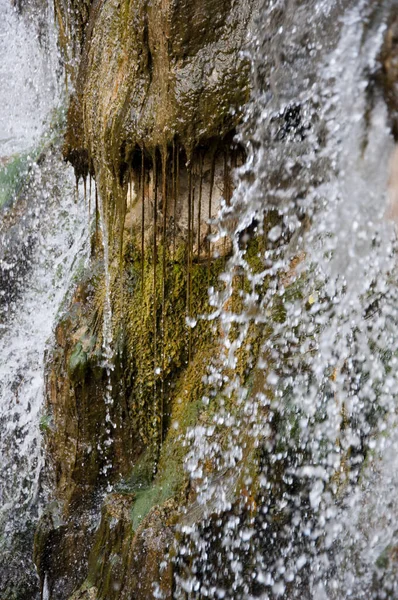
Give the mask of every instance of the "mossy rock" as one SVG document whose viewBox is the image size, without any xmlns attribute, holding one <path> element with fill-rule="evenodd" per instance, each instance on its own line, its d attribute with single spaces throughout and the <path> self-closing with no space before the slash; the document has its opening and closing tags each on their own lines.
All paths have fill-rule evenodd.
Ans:
<svg viewBox="0 0 398 600">
<path fill-rule="evenodd" d="M 166 597 L 170 597 L 172 586 L 172 576 L 171 563 L 166 559 L 173 543 L 172 516 L 176 511 L 176 505 L 170 500 L 162 506 L 152 508 L 135 533 L 131 529 L 129 514 L 132 499 L 130 495 L 112 494 L 106 498 L 103 508 L 101 523 L 96 535 L 89 562 L 88 578 L 77 592 L 69 600 L 88 599 L 87 592 L 95 590 L 97 600 L 128 600 L 133 597 L 137 600 L 146 600 L 153 597 L 155 584 L 166 593 Z"/>
</svg>

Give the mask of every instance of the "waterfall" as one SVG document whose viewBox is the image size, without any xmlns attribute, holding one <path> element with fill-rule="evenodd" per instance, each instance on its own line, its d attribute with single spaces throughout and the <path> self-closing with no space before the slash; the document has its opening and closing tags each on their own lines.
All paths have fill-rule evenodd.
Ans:
<svg viewBox="0 0 398 600">
<path fill-rule="evenodd" d="M 56 37 L 52 22 L 54 18 L 50 3 L 43 5 L 42 12 L 35 15 L 42 18 L 44 28 L 42 43 L 45 47 L 39 45 L 39 33 L 34 19 L 26 20 L 19 17 L 9 0 L 1 0 L 0 5 L 1 20 L 0 25 L 0 104 L 1 108 L 0 119 L 0 156 L 5 159 L 17 152 L 23 152 L 31 148 L 44 132 L 45 122 L 59 94 L 57 79 L 58 60 L 56 49 Z"/>
<path fill-rule="evenodd" d="M 24 569 L 31 598 L 130 598 L 129 583 L 159 599 L 332 600 L 397 597 L 398 487 L 398 279 L 397 250 L 398 148 L 382 78 L 381 56 L 395 0 L 259 0 L 259 10 L 246 45 L 251 69 L 251 94 L 232 146 L 236 122 L 221 141 L 203 122 L 203 140 L 192 133 L 187 149 L 177 127 L 185 125 L 175 105 L 177 129 L 170 134 L 169 121 L 141 123 L 129 100 L 156 105 L 151 86 L 159 66 L 149 48 L 153 32 L 146 22 L 142 43 L 149 46 L 131 61 L 148 88 L 142 97 L 127 94 L 130 54 L 117 37 L 104 55 L 90 47 L 131 21 L 128 4 L 114 16 L 112 3 L 96 3 L 83 14 L 58 5 L 58 25 L 76 54 L 82 41 L 82 65 L 69 56 L 68 73 L 81 78 L 71 106 L 68 156 L 75 164 L 77 178 L 95 175 L 102 249 L 95 234 L 89 255 L 90 219 L 70 167 L 62 161 L 59 129 L 49 123 L 61 100 L 56 76 L 58 57 L 52 32 L 52 11 L 44 6 L 43 18 L 49 25 L 46 41 L 39 40 L 37 25 L 18 15 L 6 0 L 0 0 L 0 163 L 0 598 Z M 81 409 L 72 417 L 60 392 L 51 399 L 61 407 L 57 416 L 45 413 L 45 367 L 58 318 L 69 305 L 81 266 L 87 267 L 92 306 L 70 335 L 72 349 L 84 329 L 91 340 L 81 372 L 65 372 L 66 392 Z M 76 453 L 62 465 L 63 490 L 44 476 L 43 431 L 56 431 L 55 419 L 61 429 L 71 417 L 79 421 L 70 437 Z M 214 186 L 221 206 L 207 256 L 201 253 L 201 215 L 206 191 L 211 219 Z M 192 289 L 212 281 L 210 247 L 215 247 L 218 281 L 209 291 L 209 312 L 191 315 Z M 178 320 L 187 305 L 191 329 L 210 321 L 205 339 L 175 350 L 170 335 L 186 335 Z M 201 91 L 211 107 L 214 82 L 221 84 L 221 60 L 207 72 Z M 38 583 L 31 556 L 34 530 L 40 517 L 42 540 L 38 556 Z M 162 400 L 158 399 L 156 357 L 162 344 Z M 184 35 L 193 33 L 183 28 L 176 52 L 187 73 Z M 186 232 L 175 208 L 186 201 L 189 205 Z M 44 504 L 54 498 L 65 504 L 45 513 Z M 169 255 L 166 234 L 173 223 L 173 253 Z M 161 194 L 158 184 L 159 139 L 162 161 Z M 156 283 L 161 248 L 162 286 Z M 202 33 L 206 15 L 194 13 Z M 197 211 L 197 254 L 192 252 Z M 124 205 L 133 185 L 140 191 Z M 173 22 L 165 47 L 172 48 Z M 195 89 L 188 76 L 181 89 Z M 141 23 L 138 9 L 134 15 L 134 27 Z M 113 63 L 107 73 L 102 61 Z"/>
<path fill-rule="evenodd" d="M 2 325 L 0 344 L 2 358 L 0 370 L 0 421 L 2 429 L 1 442 L 1 456 L 0 513 L 31 504 L 37 495 L 42 461 L 40 438 L 40 419 L 45 417 L 42 412 L 44 385 L 44 352 L 52 331 L 56 315 L 72 282 L 73 272 L 78 264 L 80 252 L 84 257 L 84 243 L 86 239 L 87 221 L 82 203 L 74 204 L 74 188 L 70 170 L 61 164 L 59 157 L 54 157 L 48 167 L 52 174 L 39 172 L 36 181 L 29 180 L 30 208 L 34 214 L 36 240 L 29 239 L 31 244 L 36 244 L 30 266 L 30 270 L 23 283 L 23 291 Z M 53 181 L 54 169 L 59 169 L 58 182 Z M 54 193 L 54 183 L 58 183 L 62 193 Z M 21 225 L 20 234 L 25 237 L 27 233 Z"/>
<path fill-rule="evenodd" d="M 1 19 L 0 28 L 0 154 L 3 164 L 0 179 L 5 204 L 0 209 L 0 498 L 0 593 L 6 593 L 15 578 L 22 580 L 19 572 L 22 568 L 26 579 L 31 571 L 30 596 L 35 598 L 35 575 L 33 570 L 31 545 L 34 527 L 45 498 L 41 476 L 43 465 L 42 430 L 52 425 L 44 410 L 44 365 L 45 351 L 52 335 L 56 317 L 71 288 L 74 272 L 87 255 L 88 219 L 82 199 L 75 203 L 73 170 L 65 165 L 60 155 L 57 133 L 48 122 L 58 100 L 54 65 L 57 61 L 53 36 L 48 39 L 45 51 L 38 42 L 36 28 L 20 19 L 7 0 L 0 2 Z M 8 185 L 9 174 L 14 165 L 24 164 L 17 181 Z M 44 11 L 44 17 L 51 19 L 51 15 Z"/>
<path fill-rule="evenodd" d="M 21 293 L 11 310 L 7 310 L 0 334 L 0 353 L 2 357 L 0 371 L 0 529 L 10 544 L 14 534 L 22 536 L 28 521 L 29 531 L 34 524 L 44 500 L 41 476 L 43 466 L 42 431 L 51 425 L 51 418 L 43 410 L 44 390 L 44 363 L 46 346 L 51 340 L 57 314 L 72 286 L 74 273 L 87 256 L 87 219 L 82 200 L 74 204 L 74 173 L 62 163 L 59 156 L 53 156 L 47 166 L 47 172 L 39 171 L 37 177 L 29 181 L 29 210 L 34 214 L 35 229 L 32 236 L 20 223 L 19 233 L 33 245 L 34 251 L 30 258 L 29 271 L 24 276 Z M 24 558 L 29 565 L 31 553 L 26 553 Z M 3 574 L 0 566 L 0 582 Z"/>
<path fill-rule="evenodd" d="M 210 298 L 222 332 L 223 354 L 207 369 L 215 415 L 211 424 L 191 429 L 186 442 L 192 446 L 186 464 L 199 499 L 193 513 L 202 517 L 196 526 L 188 508 L 181 530 L 184 542 L 177 564 L 183 574 L 179 579 L 179 593 L 192 598 L 369 598 L 377 577 L 376 560 L 396 544 L 394 488 L 396 465 L 396 346 L 398 337 L 396 235 L 388 203 L 394 196 L 390 163 L 394 148 L 386 106 L 374 83 L 391 3 L 314 1 L 306 3 L 264 2 L 251 48 L 253 95 L 247 108 L 241 139 L 248 152 L 247 164 L 237 172 L 237 187 L 230 206 L 225 206 L 219 221 L 219 238 L 230 237 L 234 250 L 222 277 L 223 287 Z M 262 341 L 258 357 L 249 352 L 246 365 L 253 373 L 245 383 L 236 374 L 239 355 L 252 345 L 254 329 Z M 242 310 L 230 310 L 238 276 L 250 282 L 240 293 Z M 246 245 L 255 237 L 261 266 L 250 262 Z M 247 456 L 261 468 L 261 477 L 256 482 L 247 464 Z M 217 475 L 206 476 L 205 464 L 217 465 Z M 187 569 L 185 557 L 194 555 L 193 564 Z M 215 549 L 220 540 L 221 559 L 219 564 Z"/>
</svg>

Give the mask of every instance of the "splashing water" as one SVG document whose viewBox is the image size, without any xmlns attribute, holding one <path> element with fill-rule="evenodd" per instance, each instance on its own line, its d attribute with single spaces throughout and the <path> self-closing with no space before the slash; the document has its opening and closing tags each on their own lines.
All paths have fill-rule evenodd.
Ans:
<svg viewBox="0 0 398 600">
<path fill-rule="evenodd" d="M 198 499 L 188 510 L 182 528 L 183 543 L 176 564 L 179 573 L 177 597 L 246 598 L 370 598 L 377 573 L 377 560 L 385 549 L 394 548 L 396 511 L 394 495 L 396 408 L 396 341 L 398 337 L 395 236 L 394 225 L 387 219 L 389 165 L 394 146 L 383 99 L 373 86 L 391 3 L 313 1 L 306 3 L 265 2 L 251 50 L 254 92 L 240 139 L 249 152 L 246 165 L 238 173 L 237 189 L 230 207 L 225 205 L 219 222 L 220 237 L 230 236 L 234 251 L 222 278 L 223 287 L 210 298 L 221 333 L 221 359 L 209 367 L 210 402 L 214 405 L 212 422 L 189 431 L 187 442 L 192 447 L 186 463 Z M 199 514 L 201 525 L 193 524 Z"/>
<path fill-rule="evenodd" d="M 30 209 L 33 213 L 36 227 L 37 247 L 31 259 L 31 271 L 24 283 L 25 290 L 3 326 L 0 339 L 0 352 L 2 356 L 0 371 L 0 391 L 1 455 L 0 514 L 33 502 L 37 494 L 42 461 L 39 430 L 44 390 L 44 351 L 52 330 L 56 314 L 72 281 L 73 271 L 80 253 L 84 253 L 87 225 L 84 207 L 74 203 L 73 180 L 69 169 L 57 163 L 61 159 L 55 156 L 48 167 L 51 171 L 51 176 L 47 173 L 47 181 L 43 181 L 42 169 L 29 185 Z M 58 181 L 54 180 L 54 168 L 59 168 Z M 56 193 L 56 188 L 64 190 L 62 194 Z M 26 233 L 21 226 L 21 234 L 26 237 Z"/>
<path fill-rule="evenodd" d="M 85 258 L 88 225 L 86 212 L 81 202 L 75 203 L 73 171 L 62 162 L 56 137 L 57 132 L 51 131 L 46 123 L 58 99 L 54 65 L 58 62 L 54 37 L 49 34 L 43 42 L 45 47 L 40 46 L 35 24 L 29 25 L 20 19 L 7 0 L 0 0 L 1 21 L 0 26 L 0 155 L 4 161 L 2 178 L 7 178 L 8 162 L 13 166 L 11 155 L 17 152 L 23 154 L 26 165 L 19 176 L 18 185 L 12 183 L 3 190 L 5 203 L 0 212 L 0 530 L 0 590 L 9 593 L 9 586 L 26 578 L 33 599 L 36 593 L 31 552 L 25 551 L 32 543 L 32 526 L 37 518 L 43 500 L 41 474 L 44 460 L 41 444 L 41 428 L 51 426 L 47 415 L 43 414 L 44 384 L 44 358 L 47 344 L 52 334 L 56 315 L 70 287 L 77 264 Z M 51 21 L 51 10 L 45 5 L 40 15 L 44 21 Z M 36 163 L 33 157 L 39 155 L 41 160 Z"/>
<path fill-rule="evenodd" d="M 99 192 L 98 197 L 98 205 L 100 220 L 100 224 L 104 254 L 105 295 L 104 301 L 103 322 L 103 335 L 102 352 L 103 360 L 102 365 L 106 373 L 107 381 L 104 400 L 106 407 L 106 431 L 107 437 L 103 443 L 104 447 L 99 449 L 102 453 L 107 454 L 106 449 L 112 446 L 112 428 L 116 427 L 111 418 L 110 413 L 110 409 L 113 404 L 111 373 L 114 367 L 113 357 L 114 358 L 112 345 L 113 341 L 112 334 L 112 315 L 111 292 L 111 285 L 109 259 L 109 246 L 108 227 L 103 205 L 101 194 Z M 103 472 L 105 476 L 112 467 L 111 461 L 107 458 L 103 468 Z M 112 491 L 112 486 L 108 482 L 108 492 Z"/>
<path fill-rule="evenodd" d="M 41 428 L 51 427 L 49 416 L 43 413 L 44 387 L 44 365 L 45 351 L 52 334 L 57 312 L 71 287 L 74 271 L 87 254 L 86 246 L 88 226 L 85 210 L 81 202 L 75 205 L 73 172 L 62 164 L 60 156 L 46 157 L 47 171 L 42 166 L 28 182 L 29 208 L 25 216 L 34 228 L 32 232 L 20 222 L 19 228 L 22 239 L 28 239 L 34 250 L 29 259 L 29 271 L 25 275 L 21 293 L 17 300 L 7 307 L 6 317 L 0 333 L 0 433 L 0 530 L 7 543 L 0 551 L 3 558 L 10 548 L 12 558 L 18 557 L 16 551 L 12 550 L 13 536 L 24 536 L 27 527 L 29 531 L 39 514 L 44 499 L 41 477 L 44 461 L 41 439 Z M 6 560 L 1 560 L 0 583 L 7 582 L 8 569 Z M 26 573 L 30 567 L 31 553 L 25 553 L 21 559 L 25 564 Z"/>
<path fill-rule="evenodd" d="M 206 406 L 211 406 L 210 416 L 189 432 L 184 442 L 190 447 L 186 464 L 195 498 L 183 515 L 175 561 L 176 583 L 175 598 L 312 599 L 379 598 L 397 591 L 396 579 L 379 565 L 391 562 L 397 547 L 397 418 L 396 414 L 398 314 L 396 232 L 388 216 L 390 165 L 394 149 L 385 102 L 376 85 L 379 55 L 393 2 L 309 0 L 265 0 L 250 45 L 253 91 L 239 138 L 249 157 L 236 176 L 237 189 L 230 204 L 224 206 L 219 219 L 219 238 L 229 236 L 233 250 L 217 289 L 209 298 L 219 330 L 219 357 L 208 366 Z M 40 421 L 43 396 L 43 357 L 58 309 L 70 285 L 77 259 L 85 257 L 88 225 L 82 206 L 75 203 L 70 171 L 51 154 L 43 168 L 34 167 L 28 179 L 29 217 L 20 227 L 32 246 L 22 290 L 7 303 L 0 330 L 0 521 L 6 534 L 18 525 L 27 508 L 34 516 L 41 475 Z M 11 128 L 0 142 L 2 155 L 28 148 L 39 132 L 36 127 L 51 106 L 51 84 L 26 88 L 24 79 L 42 81 L 39 47 L 30 45 L 28 29 L 1 0 L 6 17 L 0 31 L 1 80 L 0 101 L 10 112 L 4 117 Z M 107 443 L 111 443 L 112 308 L 106 218 L 99 198 L 105 269 L 105 298 L 103 328 L 103 365 L 107 373 Z M 12 103 L 16 91 L 5 86 L 13 60 L 24 64 L 28 55 L 33 74 L 12 80 L 14 86 L 22 85 L 21 104 Z M 46 576 L 42 597 L 50 595 Z"/>
<path fill-rule="evenodd" d="M 0 157 L 7 157 L 15 153 L 25 151 L 30 148 L 44 132 L 46 120 L 58 94 L 56 77 L 57 67 L 56 37 L 53 26 L 48 26 L 43 41 L 45 48 L 40 47 L 36 25 L 31 19 L 30 24 L 19 17 L 8 0 L 0 0 L 0 108 Z M 53 20 L 53 13 L 50 4 L 44 5 L 40 14 L 44 23 L 50 24 Z"/>
</svg>

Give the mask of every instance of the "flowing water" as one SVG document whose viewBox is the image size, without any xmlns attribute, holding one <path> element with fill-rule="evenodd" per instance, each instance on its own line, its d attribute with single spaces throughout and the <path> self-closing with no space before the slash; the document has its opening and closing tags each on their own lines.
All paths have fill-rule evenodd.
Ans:
<svg viewBox="0 0 398 600">
<path fill-rule="evenodd" d="M 63 163 L 58 147 L 57 132 L 50 124 L 50 112 L 59 100 L 54 70 L 57 60 L 51 36 L 47 37 L 44 46 L 39 44 L 35 23 L 29 27 L 15 12 L 7 0 L 0 0 L 0 156 L 4 157 L 0 181 L 3 186 L 3 209 L 0 202 L 0 491 L 0 588 L 3 593 L 11 593 L 8 587 L 16 578 L 22 581 L 26 578 L 31 597 L 35 598 L 35 578 L 32 561 L 32 536 L 43 498 L 41 475 L 43 459 L 40 430 L 51 425 L 43 411 L 45 350 L 52 334 L 56 316 L 71 286 L 73 274 L 80 261 L 84 260 L 88 228 L 87 214 L 81 201 L 76 203 L 73 171 Z M 16 163 L 19 170 L 18 178 L 9 177 L 10 171 Z M 44 13 L 43 19 L 51 21 L 51 14 Z"/>
<path fill-rule="evenodd" d="M 219 237 L 228 236 L 234 249 L 223 274 L 221 289 L 211 293 L 212 317 L 220 329 L 220 356 L 208 367 L 208 380 L 214 417 L 212 423 L 191 429 L 185 442 L 191 447 L 186 465 L 198 500 L 183 515 L 176 558 L 176 598 L 301 598 L 326 599 L 395 597 L 397 591 L 392 568 L 398 542 L 396 523 L 398 515 L 397 482 L 398 297 L 395 223 L 394 146 L 387 108 L 377 83 L 378 61 L 393 1 L 362 0 L 267 0 L 262 6 L 249 45 L 253 90 L 239 138 L 249 158 L 236 175 L 236 190 L 231 203 L 219 215 Z M 50 426 L 43 414 L 43 364 L 46 345 L 78 260 L 84 260 L 87 219 L 81 204 L 74 204 L 71 174 L 54 152 L 40 168 L 33 162 L 22 193 L 30 217 L 1 232 L 3 245 L 12 237 L 29 239 L 28 267 L 21 269 L 3 256 L 2 269 L 23 273 L 23 285 L 3 295 L 0 337 L 0 521 L 7 538 L 26 515 L 36 516 L 42 461 L 39 426 Z M 5 16 L 0 29 L 0 103 L 2 107 L 0 155 L 29 150 L 54 99 L 54 82 L 49 82 L 34 35 L 2 0 L 0 9 Z M 109 281 L 104 322 L 104 358 L 109 369 L 111 348 Z M 15 60 L 23 75 L 10 78 Z M 239 302 L 230 302 L 238 290 Z"/>
<path fill-rule="evenodd" d="M 392 220 L 394 197 L 394 146 L 386 105 L 374 82 L 381 67 L 378 61 L 392 3 L 315 1 L 264 2 L 251 45 L 253 92 L 240 138 L 248 151 L 248 161 L 237 175 L 237 187 L 231 206 L 225 206 L 219 221 L 220 237 L 227 236 L 233 241 L 233 254 L 223 275 L 224 289 L 213 294 L 214 318 L 221 328 L 222 358 L 209 367 L 208 381 L 213 389 L 210 399 L 217 407 L 212 425 L 195 427 L 188 436 L 192 448 L 186 465 L 198 495 L 197 506 L 188 510 L 182 530 L 184 542 L 176 565 L 180 568 L 179 593 L 194 598 L 383 598 L 397 588 L 388 566 L 393 567 L 397 511 L 394 489 L 396 478 L 397 301 L 396 234 Z M 239 291 L 241 310 L 231 312 L 239 278 L 246 278 L 250 286 Z M 258 250 L 255 263 L 249 258 L 248 242 L 255 238 Z M 247 468 L 248 458 L 262 470 L 259 479 Z M 256 339 L 262 340 L 258 355 L 249 350 Z M 217 475 L 205 475 L 209 462 L 215 467 Z M 387 575 L 379 568 L 381 557 L 387 567 Z M 201 525 L 195 525 L 193 514 L 202 516 Z"/>
<path fill-rule="evenodd" d="M 53 27 L 49 26 L 53 18 L 51 9 L 44 6 L 44 10 L 40 14 L 46 33 L 41 41 L 45 48 L 46 53 L 39 43 L 38 23 L 31 20 L 29 24 L 17 14 L 8 0 L 0 0 L 0 115 L 0 157 L 6 158 L 15 153 L 28 150 L 32 145 L 44 132 L 44 125 L 50 111 L 53 107 L 57 89 L 56 73 L 57 69 L 57 55 L 55 51 L 55 32 Z M 36 10 L 38 20 L 40 12 Z"/>
</svg>

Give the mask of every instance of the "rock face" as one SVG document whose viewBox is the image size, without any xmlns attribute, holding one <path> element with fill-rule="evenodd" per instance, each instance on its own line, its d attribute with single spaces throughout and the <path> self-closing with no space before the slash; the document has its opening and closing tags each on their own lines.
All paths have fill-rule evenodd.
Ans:
<svg viewBox="0 0 398 600">
<path fill-rule="evenodd" d="M 72 83 L 63 156 L 74 165 L 77 181 L 82 180 L 89 210 L 93 215 L 90 264 L 77 278 L 72 302 L 61 314 L 56 331 L 56 342 L 47 357 L 46 444 L 48 477 L 54 494 L 36 532 L 35 559 L 45 597 L 54 600 L 113 600 L 200 597 L 200 591 L 178 596 L 175 582 L 194 565 L 199 574 L 214 566 L 223 577 L 223 555 L 215 543 L 209 550 L 210 561 L 192 552 L 176 561 L 175 537 L 181 536 L 180 526 L 199 522 L 204 538 L 217 540 L 227 514 L 203 522 L 203 510 L 196 500 L 196 489 L 183 468 L 188 447 L 182 442 L 189 427 L 212 425 L 216 406 L 224 406 L 206 377 L 211 360 L 219 354 L 220 334 L 208 319 L 194 323 L 194 316 L 208 312 L 207 289 L 216 283 L 230 249 L 227 244 L 209 236 L 217 231 L 213 220 L 224 203 L 228 207 L 234 185 L 232 170 L 243 163 L 246 151 L 234 138 L 249 91 L 249 68 L 242 51 L 258 7 L 257 0 L 54 0 L 68 84 Z M 254 497 L 244 484 L 250 480 L 255 496 L 259 465 L 266 462 L 266 452 L 243 439 L 242 471 L 231 468 L 220 475 L 211 459 L 204 464 L 201 476 L 217 485 L 222 477 L 231 512 L 243 523 L 256 524 L 260 535 L 240 548 L 249 583 L 235 593 L 259 598 L 266 588 L 249 576 L 256 555 L 272 556 L 271 538 L 283 549 L 291 543 L 289 524 L 295 508 L 280 499 L 299 497 L 295 481 L 283 477 L 296 463 L 283 446 L 270 471 L 269 497 Z M 397 20 L 392 16 L 375 78 L 382 87 L 397 138 Z M 252 325 L 234 371 L 252 392 L 265 389 L 265 373 L 254 368 L 269 326 L 261 328 Z M 255 273 L 264 268 L 258 258 L 265 248 L 267 233 L 279 223 L 271 217 L 264 227 L 264 239 L 245 236 L 246 258 Z M 300 123 L 300 106 L 292 105 L 275 124 L 277 135 L 285 136 Z M 303 257 L 296 256 L 283 284 L 290 299 L 303 299 L 300 280 L 295 272 Z M 296 424 L 275 418 L 268 432 L 270 440 L 286 440 Z M 282 298 L 270 307 L 270 322 L 283 323 L 285 312 Z M 273 506 L 267 530 L 263 529 L 256 505 Z M 285 36 L 277 9 L 275 29 Z M 300 582 L 305 597 L 308 583 L 304 573 Z M 237 273 L 236 292 L 246 284 Z M 301 489 L 303 503 L 308 502 L 309 490 Z M 213 392 L 212 404 L 201 401 Z M 239 292 L 230 301 L 239 306 Z M 268 68 L 258 73 L 267 81 Z M 395 562 L 395 554 L 388 551 L 389 562 Z M 370 18 L 378 18 L 377 5 Z M 304 139 L 305 126 L 297 132 Z M 278 170 L 277 181 L 285 184 Z"/>
<path fill-rule="evenodd" d="M 253 0 L 245 3 L 217 2 L 207 3 L 159 2 L 155 3 L 127 2 L 122 5 L 118 2 L 94 3 L 88 16 L 82 11 L 78 13 L 83 24 L 71 33 L 79 38 L 74 45 L 82 48 L 79 65 L 70 75 L 76 79 L 76 91 L 71 100 L 69 111 L 69 125 L 65 143 L 65 155 L 74 165 L 78 177 L 94 176 L 98 185 L 105 213 L 109 219 L 116 219 L 118 233 L 122 232 L 128 206 L 127 185 L 129 181 L 134 185 L 138 199 L 146 214 L 141 220 L 145 230 L 158 218 L 158 226 L 167 229 L 190 231 L 188 212 L 191 203 L 194 240 L 208 230 L 207 220 L 218 213 L 220 194 L 228 201 L 231 195 L 231 169 L 242 161 L 242 153 L 232 141 L 235 128 L 240 119 L 241 107 L 248 98 L 248 66 L 241 56 L 253 11 Z"/>
<path fill-rule="evenodd" d="M 69 132 L 74 142 L 80 136 L 81 147 L 101 168 L 106 165 L 116 173 L 138 145 L 144 145 L 150 153 L 156 148 L 171 144 L 176 137 L 189 153 L 200 143 L 207 143 L 214 136 L 221 140 L 239 121 L 239 109 L 248 97 L 248 66 L 240 55 L 244 45 L 253 11 L 253 2 L 233 2 L 229 0 L 190 2 L 169 0 L 165 2 L 121 2 L 93 3 L 79 40 L 83 50 L 77 73 L 75 101 L 70 105 L 75 118 L 70 124 L 73 130 Z M 72 151 L 80 150 L 75 143 L 70 146 Z M 76 132 L 76 125 L 80 122 L 82 127 Z"/>
<path fill-rule="evenodd" d="M 76 89 L 70 99 L 63 155 L 74 165 L 77 179 L 83 178 L 89 211 L 94 212 L 90 267 L 79 275 L 72 303 L 62 313 L 56 331 L 56 343 L 48 354 L 46 371 L 48 426 L 45 433 L 49 478 L 54 496 L 36 531 L 35 558 L 42 585 L 53 599 L 140 599 L 173 597 L 173 547 L 180 508 L 195 501 L 195 489 L 191 489 L 183 466 L 186 449 L 181 440 L 188 427 L 210 419 L 209 409 L 201 402 L 208 386 L 205 375 L 211 357 L 217 353 L 217 338 L 209 320 L 201 320 L 191 329 L 192 316 L 208 312 L 207 291 L 223 268 L 228 246 L 208 238 L 216 229 L 211 223 L 223 202 L 229 203 L 234 185 L 231 170 L 244 162 L 244 150 L 233 138 L 249 91 L 249 69 L 242 53 L 256 9 L 256 0 L 202 0 L 198 3 L 181 0 L 82 2 L 56 0 L 55 5 L 67 75 Z"/>
</svg>

